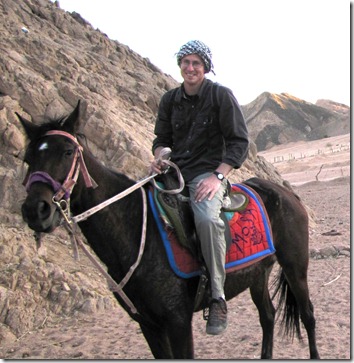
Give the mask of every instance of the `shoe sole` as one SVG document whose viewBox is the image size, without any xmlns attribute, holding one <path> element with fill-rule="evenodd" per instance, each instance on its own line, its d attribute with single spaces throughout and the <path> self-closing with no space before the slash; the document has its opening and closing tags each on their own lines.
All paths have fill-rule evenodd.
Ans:
<svg viewBox="0 0 354 363">
<path fill-rule="evenodd" d="M 225 331 L 227 327 L 227 323 L 225 326 L 212 327 L 208 326 L 206 328 L 206 333 L 209 335 L 219 335 Z"/>
</svg>

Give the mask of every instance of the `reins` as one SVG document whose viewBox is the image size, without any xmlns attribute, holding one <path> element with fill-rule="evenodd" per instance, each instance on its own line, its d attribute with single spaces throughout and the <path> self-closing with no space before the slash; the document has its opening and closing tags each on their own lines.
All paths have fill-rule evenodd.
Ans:
<svg viewBox="0 0 354 363">
<path fill-rule="evenodd" d="M 90 176 L 85 164 L 82 153 L 83 148 L 74 136 L 66 132 L 57 130 L 46 132 L 45 136 L 50 135 L 60 135 L 68 138 L 74 142 L 76 146 L 76 151 L 71 168 L 62 186 L 45 172 L 36 172 L 26 176 L 25 180 L 26 184 L 26 190 L 28 191 L 32 183 L 40 181 L 51 185 L 55 192 L 52 201 L 57 207 L 62 215 L 65 222 L 64 225 L 69 234 L 75 259 L 79 259 L 78 245 L 90 260 L 107 280 L 110 290 L 117 293 L 135 316 L 138 312 L 134 305 L 123 290 L 124 287 L 140 263 L 144 251 L 146 239 L 147 210 L 146 191 L 141 187 L 153 179 L 154 186 L 162 192 L 173 194 L 180 193 L 184 187 L 184 181 L 178 167 L 172 162 L 168 160 L 171 150 L 167 148 L 162 149 L 159 158 L 160 162 L 176 169 L 180 185 L 178 189 L 168 190 L 162 189 L 156 184 L 154 178 L 159 174 L 154 174 L 142 179 L 127 189 L 92 208 L 76 216 L 70 216 L 70 195 L 77 181 L 79 173 L 81 170 L 86 186 L 96 188 L 97 184 Z M 76 233 L 77 223 L 85 220 L 94 214 L 111 204 L 123 198 L 139 188 L 141 189 L 143 205 L 143 222 L 139 250 L 138 255 L 136 260 L 119 284 L 110 276 L 97 260 L 89 251 Z M 37 249 L 40 245 L 41 234 L 35 234 Z"/>
<path fill-rule="evenodd" d="M 76 216 L 71 218 L 71 221 L 75 223 L 85 220 L 92 215 L 109 205 L 128 195 L 139 188 L 140 188 L 151 180 L 153 181 L 154 186 L 162 192 L 170 194 L 177 194 L 181 192 L 184 188 L 185 184 L 182 175 L 179 170 L 178 166 L 169 160 L 163 159 L 170 154 L 171 150 L 169 148 L 165 148 L 161 150 L 160 156 L 161 162 L 176 169 L 178 177 L 180 188 L 168 190 L 160 188 L 154 179 L 158 174 L 153 174 L 135 183 L 135 184 L 124 191 L 114 196 L 94 207 Z"/>
<path fill-rule="evenodd" d="M 71 225 L 73 224 L 66 223 L 65 226 L 69 234 L 73 248 L 74 252 L 74 258 L 78 260 L 78 251 L 77 246 L 79 246 L 85 254 L 94 265 L 102 274 L 106 279 L 109 287 L 112 292 L 116 292 L 122 299 L 129 308 L 132 314 L 138 314 L 138 312 L 134 305 L 128 297 L 123 290 L 124 287 L 140 263 L 143 253 L 145 245 L 146 237 L 146 230 L 147 210 L 146 195 L 145 190 L 141 187 L 143 202 L 143 223 L 139 251 L 137 259 L 133 265 L 130 268 L 126 275 L 119 284 L 112 278 L 97 260 L 97 258 L 87 249 L 85 245 L 82 241 L 75 233 L 75 231 L 77 224 Z"/>
</svg>

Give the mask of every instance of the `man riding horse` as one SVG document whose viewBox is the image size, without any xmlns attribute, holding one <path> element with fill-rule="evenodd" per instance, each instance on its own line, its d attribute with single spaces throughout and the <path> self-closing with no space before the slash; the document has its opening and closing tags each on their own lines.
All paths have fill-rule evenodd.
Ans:
<svg viewBox="0 0 354 363">
<path fill-rule="evenodd" d="M 184 80 L 180 87 L 169 91 L 162 97 L 159 107 L 155 128 L 156 137 L 153 142 L 153 151 L 155 158 L 151 165 L 151 173 L 163 173 L 163 165 L 159 160 L 160 153 L 163 148 L 168 147 L 172 148 L 171 159 L 180 169 L 185 181 L 190 197 L 197 233 L 201 243 L 202 254 L 210 276 L 212 297 L 209 308 L 209 315 L 206 330 L 207 334 L 217 335 L 223 332 L 227 326 L 227 309 L 224 292 L 226 243 L 224 233 L 225 225 L 220 215 L 224 197 L 227 192 L 228 184 L 226 177 L 232 169 L 240 168 L 247 156 L 249 142 L 247 129 L 241 109 L 231 90 L 225 87 L 206 79 L 205 74 L 213 71 L 212 54 L 209 48 L 199 40 L 192 40 L 181 47 L 177 55 L 177 62 Z M 213 103 L 213 93 L 217 94 L 216 99 Z"/>
</svg>

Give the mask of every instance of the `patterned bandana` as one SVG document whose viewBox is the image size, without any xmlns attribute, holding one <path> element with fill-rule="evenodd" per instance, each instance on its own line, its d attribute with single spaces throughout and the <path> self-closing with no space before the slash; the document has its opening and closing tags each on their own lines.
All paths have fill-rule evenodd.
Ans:
<svg viewBox="0 0 354 363">
<path fill-rule="evenodd" d="M 185 44 L 181 47 L 178 53 L 176 53 L 177 57 L 177 63 L 180 67 L 182 58 L 188 55 L 192 54 L 196 54 L 201 57 L 205 66 L 205 73 L 212 72 L 215 76 L 215 73 L 213 69 L 214 67 L 211 58 L 212 58 L 212 54 L 208 46 L 203 43 L 203 42 L 196 40 L 192 40 Z"/>
</svg>

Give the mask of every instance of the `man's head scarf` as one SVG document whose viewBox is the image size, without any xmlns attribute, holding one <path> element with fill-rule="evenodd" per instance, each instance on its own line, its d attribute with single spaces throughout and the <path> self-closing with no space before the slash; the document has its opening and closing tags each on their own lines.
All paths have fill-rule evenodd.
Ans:
<svg viewBox="0 0 354 363">
<path fill-rule="evenodd" d="M 182 58 L 188 55 L 195 54 L 196 54 L 201 57 L 205 67 L 205 73 L 209 73 L 210 71 L 214 74 L 215 74 L 213 69 L 214 67 L 212 61 L 212 55 L 211 51 L 207 45 L 206 45 L 202 42 L 198 40 L 191 40 L 182 46 L 177 54 L 177 63 L 180 67 Z"/>
</svg>

